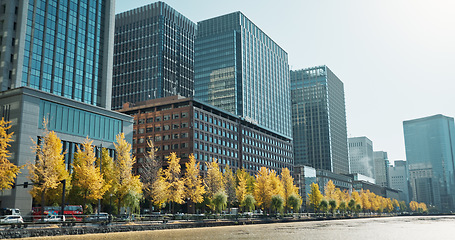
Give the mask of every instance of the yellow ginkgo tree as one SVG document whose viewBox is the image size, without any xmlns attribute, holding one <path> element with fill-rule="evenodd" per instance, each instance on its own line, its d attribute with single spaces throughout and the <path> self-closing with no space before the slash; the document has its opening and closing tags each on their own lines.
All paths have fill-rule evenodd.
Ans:
<svg viewBox="0 0 455 240">
<path fill-rule="evenodd" d="M 62 143 L 54 131 L 45 130 L 44 134 L 39 143 L 34 142 L 34 146 L 33 150 L 35 151 L 37 157 L 34 163 L 28 163 L 29 177 L 33 184 L 31 194 L 37 201 L 41 201 L 41 205 L 45 207 L 46 198 L 53 199 L 53 202 L 47 202 L 48 205 L 58 203 L 56 198 L 52 198 L 47 194 L 58 188 L 61 188 L 62 182 L 64 180 L 69 180 L 69 174 L 65 167 L 64 153 L 62 150 Z M 46 126 L 46 122 L 45 120 L 44 126 Z"/>
<path fill-rule="evenodd" d="M 189 199 L 189 204 L 191 205 L 194 203 L 201 203 L 203 200 L 203 195 L 205 192 L 204 186 L 199 172 L 200 164 L 196 162 L 195 158 L 192 153 L 189 157 L 189 161 L 185 163 L 186 172 L 184 176 L 185 194 L 185 198 Z M 195 208 L 190 208 L 193 210 Z"/>
<path fill-rule="evenodd" d="M 92 145 L 93 142 L 86 138 L 82 144 L 82 148 L 78 146 L 77 151 L 74 155 L 72 182 L 73 186 L 79 188 L 81 195 L 83 199 L 83 203 L 84 209 L 86 205 L 88 199 L 90 201 L 101 199 L 106 191 L 109 189 L 110 185 L 105 184 L 105 180 L 100 172 L 99 166 L 95 165 L 96 159 L 94 149 Z"/>
<path fill-rule="evenodd" d="M 172 206 L 172 212 L 174 212 L 174 208 L 175 204 L 180 204 L 184 203 L 184 182 L 181 177 L 181 173 L 180 158 L 177 158 L 176 153 L 172 152 L 168 158 L 168 167 L 164 171 L 164 176 L 167 188 L 166 193 L 167 197 L 166 197 L 169 202 L 174 203 Z"/>
<path fill-rule="evenodd" d="M 0 191 L 7 189 L 11 189 L 14 184 L 15 179 L 20 172 L 20 167 L 19 167 L 12 163 L 7 159 L 11 157 L 11 153 L 6 149 L 11 146 L 9 143 L 13 141 L 12 138 L 13 132 L 8 133 L 8 130 L 11 128 L 10 121 L 5 121 L 4 118 L 1 118 L 0 123 Z"/>
<path fill-rule="evenodd" d="M 114 143 L 117 158 L 114 162 L 114 166 L 116 176 L 115 183 L 117 187 L 116 196 L 117 200 L 118 210 L 123 206 L 130 207 L 134 210 L 139 208 L 139 201 L 142 197 L 142 193 L 143 185 L 139 178 L 139 175 L 133 175 L 132 171 L 133 165 L 136 161 L 134 157 L 132 157 L 131 152 L 131 144 L 126 141 L 123 133 L 119 133 L 116 137 L 116 143 Z"/>
</svg>

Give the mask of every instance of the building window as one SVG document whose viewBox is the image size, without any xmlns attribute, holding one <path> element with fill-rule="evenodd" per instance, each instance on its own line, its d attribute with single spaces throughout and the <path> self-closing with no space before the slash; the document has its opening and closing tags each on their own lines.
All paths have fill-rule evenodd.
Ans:
<svg viewBox="0 0 455 240">
<path fill-rule="evenodd" d="M 173 114 L 173 119 L 178 119 L 180 115 L 181 114 L 176 113 L 178 114 Z"/>
<path fill-rule="evenodd" d="M 178 139 L 179 138 L 179 134 L 173 134 L 173 139 Z"/>
<path fill-rule="evenodd" d="M 173 129 L 179 129 L 179 124 L 173 124 Z"/>
<path fill-rule="evenodd" d="M 146 121 L 146 123 L 152 123 L 153 122 L 153 118 L 147 118 Z"/>
<path fill-rule="evenodd" d="M 157 132 L 161 131 L 161 126 L 155 126 L 155 132 Z"/>
<path fill-rule="evenodd" d="M 147 129 L 146 127 L 146 132 L 149 133 L 149 132 L 153 132 L 153 127 L 148 127 Z"/>
<path fill-rule="evenodd" d="M 143 134 L 144 132 L 144 128 L 140 128 L 139 130 L 139 134 Z"/>
<path fill-rule="evenodd" d="M 140 138 L 138 142 L 138 143 L 142 144 L 140 143 L 144 143 L 145 139 L 144 138 Z"/>
<path fill-rule="evenodd" d="M 181 122 L 181 128 L 187 128 L 188 127 L 188 123 L 187 122 L 183 122 L 182 124 Z"/>
<path fill-rule="evenodd" d="M 161 120 L 161 116 L 157 116 L 155 119 L 155 122 L 160 122 Z"/>
<path fill-rule="evenodd" d="M 163 131 L 164 130 L 165 131 L 170 129 L 170 126 L 168 125 L 164 125 Z"/>
<path fill-rule="evenodd" d="M 188 117 L 188 113 L 186 112 L 182 112 L 181 115 L 182 118 L 184 118 Z M 196 117 L 197 119 L 197 116 Z"/>
<path fill-rule="evenodd" d="M 163 121 L 171 120 L 170 119 L 170 115 L 166 115 L 163 117 Z"/>
<path fill-rule="evenodd" d="M 155 141 L 161 141 L 162 139 L 162 137 L 160 136 L 155 136 Z"/>
<path fill-rule="evenodd" d="M 188 137 L 188 133 L 181 133 L 181 138 L 187 138 Z M 196 138 L 197 138 L 197 137 L 196 136 Z"/>
<path fill-rule="evenodd" d="M 178 149 L 179 148 L 179 144 L 173 144 L 172 147 L 172 149 Z"/>
<path fill-rule="evenodd" d="M 139 119 L 138 122 L 138 124 L 144 124 L 145 123 L 145 119 Z"/>
<path fill-rule="evenodd" d="M 182 143 L 181 146 L 181 148 L 188 148 L 188 143 Z"/>
</svg>

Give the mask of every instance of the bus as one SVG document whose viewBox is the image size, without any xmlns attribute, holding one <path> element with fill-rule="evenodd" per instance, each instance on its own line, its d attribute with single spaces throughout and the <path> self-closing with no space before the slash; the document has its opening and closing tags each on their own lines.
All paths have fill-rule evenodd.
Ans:
<svg viewBox="0 0 455 240">
<path fill-rule="evenodd" d="M 66 205 L 64 209 L 64 214 L 67 221 L 82 221 L 83 219 L 83 210 L 82 205 Z M 47 217 L 53 215 L 61 215 L 60 210 L 61 212 L 61 207 L 57 206 L 45 206 L 44 209 L 44 213 L 45 217 Z M 33 221 L 37 221 L 41 220 L 41 207 L 32 207 L 32 209 Z"/>
</svg>

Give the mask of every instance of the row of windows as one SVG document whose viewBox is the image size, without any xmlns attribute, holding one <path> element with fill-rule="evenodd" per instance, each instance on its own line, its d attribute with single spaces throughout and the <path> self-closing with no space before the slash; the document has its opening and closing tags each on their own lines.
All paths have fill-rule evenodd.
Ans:
<svg viewBox="0 0 455 240">
<path fill-rule="evenodd" d="M 134 123 L 135 124 L 153 123 L 154 121 L 156 122 L 167 121 L 173 119 L 186 118 L 188 117 L 188 113 L 186 112 L 181 112 L 183 113 L 178 113 L 170 114 L 162 116 L 156 116 L 154 119 L 153 117 L 149 118 L 135 120 Z"/>
<path fill-rule="evenodd" d="M 220 127 L 226 128 L 232 131 L 238 132 L 237 131 L 237 126 L 234 125 L 234 123 L 231 123 L 226 121 L 220 120 L 208 114 L 205 114 L 201 112 L 197 111 L 194 112 L 194 117 L 195 119 L 199 119 L 209 123 L 214 123 L 212 124 L 217 125 Z"/>
<path fill-rule="evenodd" d="M 133 135 L 137 133 L 138 134 L 149 133 L 154 132 L 167 131 L 171 129 L 188 128 L 188 123 L 186 122 L 184 122 L 180 124 L 179 123 L 175 123 L 170 125 L 162 125 L 164 126 L 157 125 L 153 126 L 155 127 L 139 128 L 138 130 L 134 129 L 133 130 Z"/>
<path fill-rule="evenodd" d="M 155 150 L 158 152 L 161 151 L 176 150 L 180 148 L 183 149 L 190 147 L 188 143 L 182 143 L 180 144 L 176 143 L 178 144 L 161 145 L 155 146 Z M 148 148 L 134 148 L 133 150 L 133 154 L 139 153 L 143 153 L 151 151 L 151 149 L 147 147 Z"/>
<path fill-rule="evenodd" d="M 146 138 L 137 138 L 139 139 L 134 138 L 133 140 L 133 144 L 142 144 L 146 142 L 148 140 L 156 142 L 163 141 L 172 140 L 170 139 L 188 138 L 189 134 L 186 132 L 182 133 L 176 133 L 172 134 L 160 135 L 150 136 Z"/>
</svg>

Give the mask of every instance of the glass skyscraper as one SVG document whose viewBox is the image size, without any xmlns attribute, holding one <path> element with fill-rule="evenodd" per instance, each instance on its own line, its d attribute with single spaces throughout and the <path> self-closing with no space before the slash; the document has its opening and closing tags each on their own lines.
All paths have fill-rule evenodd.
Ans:
<svg viewBox="0 0 455 240">
<path fill-rule="evenodd" d="M 246 120 L 291 138 L 290 84 L 289 75 L 288 56 L 286 52 L 244 15 L 240 11 L 198 22 L 195 44 L 195 97 L 210 104 L 242 117 Z"/>
<path fill-rule="evenodd" d="M 22 86 L 26 86 L 93 105 L 110 109 L 111 87 L 110 79 L 112 70 L 110 63 L 112 63 L 112 40 L 109 34 L 114 23 L 112 13 L 114 0 L 32 0 L 28 1 L 7 1 L 0 7 L 3 17 L 1 24 L 2 32 L 15 33 L 2 35 L 1 44 L 6 50 L 1 57 L 5 64 L 0 67 L 1 77 L 1 91 Z"/>
<path fill-rule="evenodd" d="M 454 162 L 455 148 L 455 133 L 454 118 L 442 115 L 436 115 L 412 120 L 404 121 L 403 124 L 407 163 L 408 163 L 410 174 L 410 183 L 412 192 L 411 199 L 420 202 L 424 202 L 428 205 L 433 205 L 445 212 L 454 210 L 455 188 Z"/>
<path fill-rule="evenodd" d="M 134 103 L 151 99 L 177 95 L 189 97 L 193 96 L 194 68 L 194 39 L 197 25 L 163 2 L 158 2 L 125 12 L 116 15 L 115 32 L 114 63 L 112 108 L 116 110 L 122 108 L 123 103 L 127 102 Z"/>
<path fill-rule="evenodd" d="M 292 109 L 292 118 L 294 149 L 294 159 L 295 165 L 306 165 L 318 169 L 323 169 L 338 173 L 349 173 L 349 166 L 347 140 L 347 133 L 343 82 L 326 66 L 320 66 L 290 72 L 291 83 Z"/>
<path fill-rule="evenodd" d="M 107 148 L 113 155 L 115 136 L 122 131 L 128 141 L 132 141 L 133 121 L 132 117 L 111 110 L 112 70 L 114 23 L 114 0 L 5 0 L 0 2 L 0 88 L 0 117 L 11 122 L 11 132 L 14 132 L 13 141 L 8 149 L 11 153 L 10 161 L 19 166 L 32 162 L 37 158 L 32 150 L 33 144 L 32 140 L 38 141 L 43 135 L 44 128 L 55 132 L 62 142 L 66 167 L 70 170 L 75 150 L 88 136 L 98 150 L 101 146 Z M 6 207 L 19 208 L 25 215 L 30 212 L 32 205 L 31 189 L 20 186 L 31 182 L 27 177 L 29 171 L 22 171 L 15 180 L 16 188 L 3 191 L 0 197 L 0 208 Z M 47 126 L 43 126 L 43 118 L 47 118 Z"/>
</svg>

